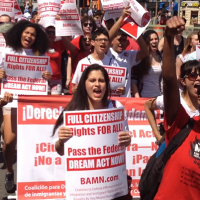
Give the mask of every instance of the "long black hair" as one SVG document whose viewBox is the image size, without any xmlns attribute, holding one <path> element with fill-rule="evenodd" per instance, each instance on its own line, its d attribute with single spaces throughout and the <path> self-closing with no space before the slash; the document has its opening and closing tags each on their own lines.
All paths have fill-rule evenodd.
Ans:
<svg viewBox="0 0 200 200">
<path fill-rule="evenodd" d="M 21 38 L 22 34 L 26 28 L 31 27 L 35 29 L 36 31 L 36 37 L 35 41 L 31 47 L 32 50 L 35 55 L 44 55 L 47 50 L 49 46 L 49 43 L 48 38 L 43 27 L 38 24 L 35 24 L 30 22 L 26 20 L 22 20 L 16 24 L 7 32 L 6 37 L 6 42 L 7 46 L 12 47 L 14 51 L 18 52 L 19 51 L 23 48 L 21 42 Z"/>
<path fill-rule="evenodd" d="M 88 97 L 85 85 L 85 83 L 89 75 L 92 71 L 101 71 L 104 77 L 106 84 L 106 90 L 104 96 L 102 100 L 102 104 L 105 108 L 108 104 L 108 100 L 110 97 L 110 90 L 109 77 L 107 71 L 101 66 L 97 64 L 93 64 L 86 68 L 82 74 L 81 78 L 76 91 L 73 96 L 72 100 L 69 103 L 64 109 L 57 120 L 53 130 L 53 135 L 54 135 L 56 130 L 63 122 L 63 112 L 66 111 L 85 110 L 89 110 L 89 106 Z"/>
<path fill-rule="evenodd" d="M 156 34 L 159 41 L 159 37 L 156 31 L 152 30 L 148 30 L 142 35 L 145 42 L 148 48 L 149 54 L 147 57 L 143 58 L 139 64 L 137 65 L 139 65 L 138 70 L 138 76 L 139 76 L 141 80 L 144 76 L 149 74 L 149 70 L 150 70 L 152 66 L 151 67 L 150 57 L 150 53 L 151 51 L 150 46 L 149 42 L 150 44 L 150 37 L 152 34 Z M 162 59 L 162 56 L 158 49 L 156 52 L 159 55 L 160 59 L 160 63 Z"/>
</svg>

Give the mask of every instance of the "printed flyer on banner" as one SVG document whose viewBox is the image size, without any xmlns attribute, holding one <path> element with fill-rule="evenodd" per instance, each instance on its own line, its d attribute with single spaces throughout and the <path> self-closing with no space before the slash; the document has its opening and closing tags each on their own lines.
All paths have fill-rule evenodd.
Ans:
<svg viewBox="0 0 200 200">
<path fill-rule="evenodd" d="M 115 96 L 117 96 L 116 89 L 120 87 L 125 87 L 126 77 L 126 68 L 124 67 L 105 66 L 103 66 L 106 70 L 108 73 L 110 81 L 111 94 Z M 90 65 L 87 64 L 82 64 L 81 69 L 81 74 L 78 75 L 81 75 L 84 70 Z"/>
<path fill-rule="evenodd" d="M 17 194 L 18 200 L 24 200 L 65 199 L 65 173 L 66 169 L 64 165 L 65 161 L 64 156 L 60 157 L 56 152 L 54 147 L 55 142 L 53 142 L 52 133 L 54 125 L 59 116 L 59 115 L 72 98 L 69 96 L 18 96 L 18 132 L 17 136 L 18 144 L 18 149 L 17 153 L 18 158 L 17 177 Z M 132 141 L 130 146 L 126 148 L 126 171 L 128 175 L 132 177 L 132 184 L 131 193 L 133 197 L 140 197 L 138 186 L 141 174 L 147 163 L 151 155 L 156 151 L 158 147 L 155 143 L 156 139 L 148 122 L 144 108 L 144 104 L 147 99 L 139 98 L 140 99 L 132 98 L 115 97 L 115 99 L 121 103 L 125 107 L 129 128 L 129 132 L 132 138 Z M 158 110 L 154 112 L 157 123 L 163 121 L 163 112 Z M 58 138 L 58 131 L 56 131 L 55 138 Z M 73 198 L 77 198 L 83 193 L 79 190 L 79 196 Z M 113 134 L 105 134 L 106 138 Z M 74 185 L 81 184 L 78 181 Z M 94 144 L 90 142 L 91 145 L 98 147 Z M 75 156 L 75 158 L 82 157 L 84 156 Z M 96 172 L 95 177 L 100 175 Z M 88 136 L 84 136 L 79 138 L 81 139 Z M 81 134 L 77 130 L 76 134 Z M 86 171 L 82 171 L 83 176 Z M 90 187 L 89 180 L 87 186 Z M 27 157 L 30 159 L 23 159 Z M 99 192 L 97 190 L 93 192 Z M 92 137 L 96 135 L 91 135 Z"/>
<path fill-rule="evenodd" d="M 101 0 L 102 6 L 105 13 L 104 16 L 106 21 L 107 20 L 113 18 L 117 18 L 121 16 L 123 8 L 123 0 Z"/>
<path fill-rule="evenodd" d="M 4 14 L 5 14 L 10 16 L 13 21 L 15 16 L 14 6 L 15 2 L 12 0 L 8 1 L 10 0 L 0 0 L 0 16 Z"/>
<path fill-rule="evenodd" d="M 63 119 L 64 117 L 64 126 L 69 127 L 73 132 L 73 137 L 65 143 L 66 175 L 65 177 L 66 181 L 66 199 L 70 200 L 74 200 L 74 197 L 78 196 L 84 199 L 98 199 L 104 200 L 113 199 L 127 194 L 128 190 L 127 183 L 125 151 L 125 146 L 118 146 L 118 133 L 124 130 L 124 123 L 125 117 L 123 108 L 114 108 L 114 109 L 83 111 L 64 112 Z"/>
<path fill-rule="evenodd" d="M 38 11 L 40 15 L 41 19 L 39 23 L 40 24 L 44 26 L 44 28 L 46 24 L 55 24 L 55 20 L 56 16 L 60 9 L 61 3 L 61 1 L 59 0 L 38 0 Z"/>
<path fill-rule="evenodd" d="M 74 0 L 69 0 L 71 1 L 66 1 L 62 6 L 59 12 L 60 19 L 58 19 L 55 21 L 56 27 L 56 36 L 65 36 L 78 35 L 82 35 L 83 33 L 82 28 L 78 11 L 76 5 L 76 1 Z"/>
<path fill-rule="evenodd" d="M 21 94 L 32 95 L 47 95 L 48 89 L 48 85 L 47 81 L 42 78 L 42 72 L 45 71 L 49 71 L 51 72 L 49 57 L 43 56 L 24 56 L 20 55 L 6 54 L 5 57 L 4 69 L 6 73 L 7 77 L 7 79 L 2 80 L 1 88 L 1 92 L 3 95 L 6 91 L 11 93 L 15 95 Z"/>
</svg>

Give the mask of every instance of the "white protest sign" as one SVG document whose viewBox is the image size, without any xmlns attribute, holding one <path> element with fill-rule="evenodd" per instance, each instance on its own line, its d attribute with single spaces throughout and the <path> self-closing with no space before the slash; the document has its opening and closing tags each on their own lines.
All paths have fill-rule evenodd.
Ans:
<svg viewBox="0 0 200 200">
<path fill-rule="evenodd" d="M 0 62 L 2 62 L 3 56 L 2 58 L 3 54 L 2 56 L 5 46 L 6 48 L 6 42 L 4 37 L 3 34 L 0 33 Z"/>
<path fill-rule="evenodd" d="M 124 0 L 124 7 L 127 7 L 129 3 L 130 7 L 131 15 L 132 19 L 141 27 L 143 27 L 147 25 L 149 23 L 150 19 L 150 13 L 140 4 L 135 0 Z"/>
<path fill-rule="evenodd" d="M 122 30 L 135 39 L 138 39 L 140 36 L 146 29 L 150 22 L 149 20 L 149 22 L 145 27 L 141 27 L 137 25 L 137 23 L 130 17 L 126 17 L 128 18 L 125 18 L 121 26 L 121 30 Z"/>
<path fill-rule="evenodd" d="M 0 16 L 4 14 L 8 15 L 10 16 L 13 21 L 15 16 L 14 5 L 15 2 L 14 1 L 10 1 L 0 0 Z"/>
<path fill-rule="evenodd" d="M 97 194 L 93 191 L 93 187 L 97 188 L 101 200 L 113 199 L 128 194 L 125 158 L 125 146 L 118 146 L 118 133 L 124 130 L 125 113 L 123 108 L 116 108 L 114 109 L 83 111 L 64 112 L 64 125 L 70 128 L 73 132 L 73 137 L 65 143 L 66 171 L 66 199 L 70 200 L 74 200 L 74 196 L 80 195 L 81 190 L 81 197 L 86 197 L 89 199 L 97 199 Z"/>
<path fill-rule="evenodd" d="M 111 91 L 112 96 L 118 96 L 120 95 L 116 93 L 115 90 L 120 87 L 124 87 L 125 86 L 126 78 L 126 68 L 124 67 L 119 67 L 107 66 L 103 66 L 106 70 L 108 73 L 110 81 L 110 85 Z M 81 75 L 83 71 L 89 66 L 91 65 L 86 64 L 82 64 L 81 69 Z"/>
<path fill-rule="evenodd" d="M 56 16 L 60 9 L 61 3 L 61 1 L 59 0 L 38 0 L 38 11 L 39 13 L 41 18 L 39 23 L 45 27 L 46 24 L 55 24 L 55 20 Z"/>
<path fill-rule="evenodd" d="M 2 81 L 1 87 L 1 91 L 3 95 L 6 91 L 14 94 L 15 95 L 19 94 L 34 95 L 47 95 L 48 89 L 48 85 L 47 81 L 42 78 L 42 72 L 45 71 L 51 71 L 49 63 L 49 57 L 43 56 L 26 56 L 18 55 L 6 54 L 5 56 L 4 69 L 6 73 L 7 77 L 7 79 Z"/>
<path fill-rule="evenodd" d="M 56 20 L 56 36 L 64 36 L 79 35 L 83 35 L 83 33 L 82 28 L 78 11 L 76 7 L 76 3 L 75 0 L 69 0 L 71 1 L 66 1 L 62 6 L 59 12 L 60 17 L 61 18 Z"/>
<path fill-rule="evenodd" d="M 200 61 L 200 45 L 196 45 L 196 60 Z"/>
<path fill-rule="evenodd" d="M 104 18 L 105 16 L 105 20 L 107 20 L 113 18 L 117 18 L 121 16 L 123 8 L 123 0 L 101 0 L 102 5 L 104 12 L 105 10 Z"/>
<path fill-rule="evenodd" d="M 15 0 L 14 6 L 15 18 L 16 19 L 20 18 L 23 14 L 22 13 L 17 1 L 18 0 Z"/>
</svg>

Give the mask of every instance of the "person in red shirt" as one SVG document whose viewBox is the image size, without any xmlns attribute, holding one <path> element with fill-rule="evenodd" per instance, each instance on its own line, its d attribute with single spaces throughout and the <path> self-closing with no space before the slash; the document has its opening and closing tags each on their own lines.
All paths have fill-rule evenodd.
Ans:
<svg viewBox="0 0 200 200">
<path fill-rule="evenodd" d="M 84 52 L 84 50 L 81 45 L 83 41 L 80 40 L 83 38 L 91 38 L 91 33 L 95 31 L 96 29 L 96 23 L 92 16 L 86 16 L 82 18 L 81 21 L 82 26 L 83 34 L 84 37 L 80 36 L 77 37 L 72 40 L 71 43 L 77 48 L 77 52 L 79 49 L 81 53 L 82 49 Z M 71 88 L 70 83 L 72 79 L 71 75 L 72 71 L 75 71 L 75 65 L 71 63 L 75 61 L 72 61 L 72 57 L 70 51 L 68 51 L 68 57 L 67 70 L 66 87 L 68 89 L 70 85 L 70 94 L 71 92 Z M 85 55 L 83 58 L 82 56 L 80 60 L 88 55 L 86 49 L 86 52 L 81 55 Z M 84 54 L 86 53 L 87 55 Z M 77 62 L 78 63 L 79 59 Z M 78 56 L 77 58 L 79 58 Z M 76 61 L 75 62 L 76 64 Z"/>
<path fill-rule="evenodd" d="M 194 125 L 188 136 L 181 145 L 170 158 L 165 166 L 161 183 L 153 200 L 170 200 L 168 199 L 177 200 L 199 200 L 200 194 L 200 119 L 198 115 L 197 117 L 193 117 L 194 121 Z M 185 23 L 182 18 L 176 16 L 167 20 L 166 25 L 163 54 L 163 64 L 162 68 L 165 114 L 165 121 L 164 121 L 166 132 L 165 134 L 167 146 L 172 139 L 184 126 L 190 117 L 180 103 L 180 94 L 177 80 L 175 63 L 174 62 L 174 36 L 178 34 L 185 29 Z M 190 61 L 183 64 L 181 75 L 181 83 L 184 89 L 183 89 L 186 101 L 191 109 L 197 110 L 199 107 L 199 100 L 198 90 L 200 83 L 200 63 L 196 60 Z"/>
<path fill-rule="evenodd" d="M 52 25 L 46 27 L 46 32 L 49 40 L 50 46 L 48 50 L 48 52 L 46 52 L 46 55 L 50 57 L 50 63 L 52 71 L 52 74 L 51 79 L 49 83 L 49 93 L 53 95 L 60 95 L 62 92 L 62 84 L 61 65 L 61 59 L 63 51 L 66 49 L 65 40 L 64 36 L 63 39 L 56 41 L 54 40 L 56 39 L 55 34 L 55 27 Z"/>
<path fill-rule="evenodd" d="M 80 39 L 79 43 L 80 49 L 74 46 L 71 50 L 71 58 L 70 60 L 71 62 L 68 61 L 67 70 L 67 82 L 69 82 L 69 93 L 72 94 L 73 94 L 72 89 L 74 86 L 71 81 L 72 81 L 74 74 L 75 73 L 78 62 L 90 54 L 91 54 L 91 36 L 81 36 Z"/>
</svg>

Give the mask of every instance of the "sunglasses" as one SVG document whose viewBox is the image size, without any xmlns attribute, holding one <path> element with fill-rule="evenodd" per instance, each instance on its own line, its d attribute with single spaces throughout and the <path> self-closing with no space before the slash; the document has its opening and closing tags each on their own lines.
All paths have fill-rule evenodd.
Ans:
<svg viewBox="0 0 200 200">
<path fill-rule="evenodd" d="M 196 80 L 199 75 L 200 77 L 200 74 L 198 74 L 194 72 L 193 72 L 189 74 L 184 76 L 183 78 L 188 78 L 188 80 L 193 81 L 195 81 Z"/>
<path fill-rule="evenodd" d="M 91 41 L 91 38 L 87 37 L 83 37 L 83 41 L 87 42 L 85 41 Z"/>
<path fill-rule="evenodd" d="M 48 36 L 49 35 L 51 35 L 55 36 L 55 31 L 47 31 Z"/>
<path fill-rule="evenodd" d="M 84 23 L 83 26 L 86 27 L 89 25 L 89 27 L 93 27 L 93 24 L 91 23 Z"/>
</svg>

